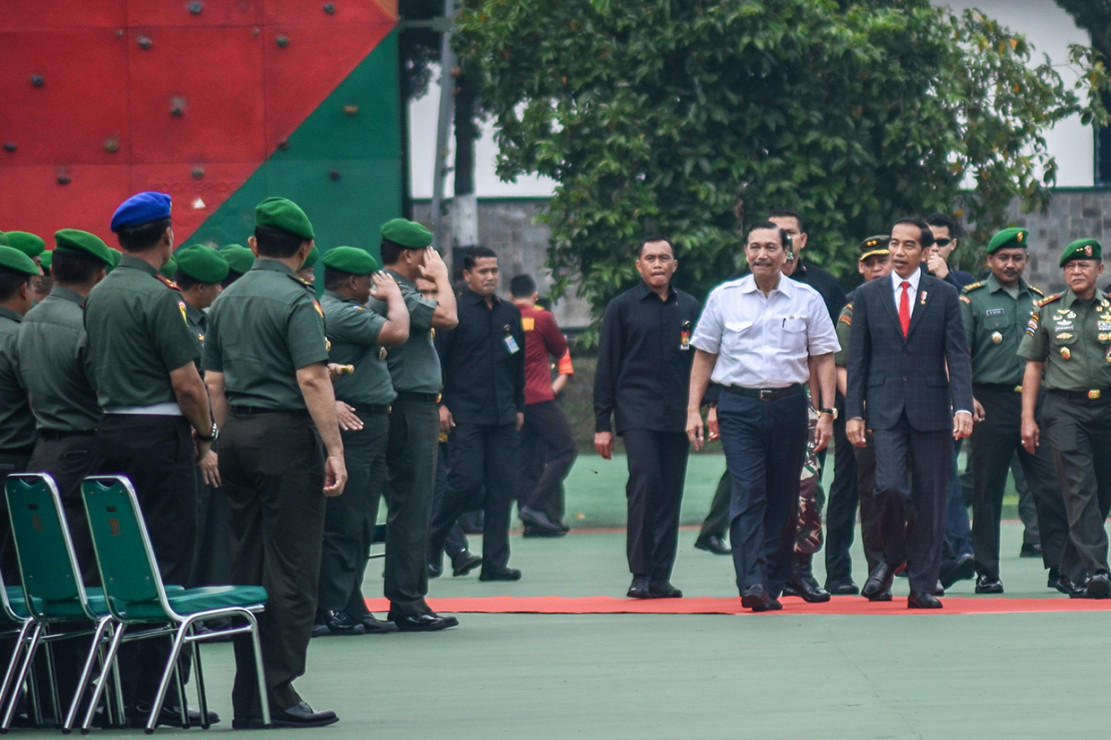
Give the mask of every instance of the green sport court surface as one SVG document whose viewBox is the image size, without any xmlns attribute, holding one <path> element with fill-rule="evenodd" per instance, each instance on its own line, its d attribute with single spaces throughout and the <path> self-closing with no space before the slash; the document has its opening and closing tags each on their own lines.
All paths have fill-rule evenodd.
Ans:
<svg viewBox="0 0 1111 740">
<path fill-rule="evenodd" d="M 342 722 L 326 729 L 280 731 L 286 734 L 339 738 L 988 738 L 1105 737 L 1109 723 L 1105 707 L 1111 676 L 1103 663 L 1111 652 L 1111 631 L 1106 613 L 1027 613 L 860 616 L 807 614 L 798 599 L 787 599 L 784 612 L 763 615 L 527 614 L 460 614 L 461 627 L 439 633 L 319 638 L 310 643 L 308 672 L 296 685 L 313 707 L 335 709 Z M 622 595 L 628 584 L 623 531 L 579 531 L 557 540 L 512 538 L 512 564 L 525 572 L 520 583 L 479 583 L 476 572 L 465 578 L 442 577 L 431 582 L 430 602 L 455 597 Z M 589 522 L 623 511 L 624 462 L 582 457 L 568 483 L 568 509 Z M 736 597 L 731 560 L 692 549 L 696 530 L 683 529 L 673 581 L 689 596 Z M 1008 592 L 1002 597 L 1062 598 L 1047 589 L 1040 560 L 1018 558 L 1021 524 L 1004 523 L 1001 576 Z M 231 647 L 217 644 L 204 651 L 210 703 L 224 720 L 208 732 L 230 732 Z M 720 456 L 696 456 L 689 471 L 684 521 L 699 520 L 722 468 Z M 381 595 L 381 561 L 371 562 L 364 591 L 371 598 Z M 972 596 L 972 582 L 964 581 L 950 589 L 951 596 Z M 854 553 L 856 582 L 866 577 L 858 545 Z M 905 598 L 906 582 L 896 581 L 896 599 Z M 471 548 L 480 551 L 480 538 L 472 538 Z"/>
</svg>

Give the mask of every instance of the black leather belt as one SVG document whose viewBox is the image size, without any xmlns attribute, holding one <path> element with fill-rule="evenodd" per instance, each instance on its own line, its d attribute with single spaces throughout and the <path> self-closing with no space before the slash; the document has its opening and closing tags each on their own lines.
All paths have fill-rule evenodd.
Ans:
<svg viewBox="0 0 1111 740">
<path fill-rule="evenodd" d="M 973 385 L 974 390 L 978 389 L 982 389 L 990 391 L 1013 393 L 1021 393 L 1022 389 L 1021 384 L 992 384 L 978 383 Z"/>
<path fill-rule="evenodd" d="M 356 404 L 347 402 L 354 410 L 357 413 L 369 415 L 380 414 L 389 414 L 391 409 L 390 405 Z"/>
<path fill-rule="evenodd" d="M 437 393 L 427 393 L 404 391 L 399 391 L 397 397 L 396 401 L 417 401 L 433 403 L 440 403 L 441 395 Z"/>
<path fill-rule="evenodd" d="M 81 436 L 93 436 L 96 430 L 78 431 L 68 431 L 48 429 L 41 429 L 37 431 L 37 436 L 41 439 L 48 441 L 55 441 L 67 438 Z"/>
<path fill-rule="evenodd" d="M 232 405 L 228 407 L 232 413 L 238 416 L 248 416 L 272 414 L 308 415 L 308 410 L 276 409 Z"/>
<path fill-rule="evenodd" d="M 772 401 L 788 397 L 796 394 L 802 392 L 803 388 L 802 384 L 796 383 L 789 386 L 781 388 L 762 389 L 758 388 L 751 388 L 740 386 L 726 386 L 726 390 L 742 396 L 754 398 L 764 401 Z"/>
<path fill-rule="evenodd" d="M 1091 389 L 1089 390 L 1049 390 L 1047 393 L 1072 400 L 1093 401 L 1111 399 L 1111 389 Z"/>
</svg>

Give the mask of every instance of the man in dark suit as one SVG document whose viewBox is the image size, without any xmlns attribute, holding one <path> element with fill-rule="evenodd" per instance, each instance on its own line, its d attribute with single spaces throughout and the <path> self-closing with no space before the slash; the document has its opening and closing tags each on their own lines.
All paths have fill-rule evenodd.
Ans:
<svg viewBox="0 0 1111 740">
<path fill-rule="evenodd" d="M 846 435 L 855 446 L 864 446 L 866 429 L 873 430 L 877 464 L 875 494 L 884 545 L 884 558 L 871 574 L 861 593 L 868 598 L 877 598 L 890 587 L 895 574 L 907 567 L 910 583 L 909 608 L 941 608 L 941 603 L 933 594 L 940 572 L 946 501 L 954 440 L 969 436 L 972 429 L 971 368 L 956 289 L 921 270 L 922 260 L 934 239 L 926 222 L 907 218 L 894 223 L 889 248 L 893 270 L 889 279 L 876 280 L 857 288 L 854 301 L 854 323 L 849 350 Z"/>
</svg>

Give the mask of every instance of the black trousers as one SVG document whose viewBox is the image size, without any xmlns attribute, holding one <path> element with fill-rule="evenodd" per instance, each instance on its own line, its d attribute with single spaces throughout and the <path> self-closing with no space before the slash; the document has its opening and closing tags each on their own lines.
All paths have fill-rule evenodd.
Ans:
<svg viewBox="0 0 1111 740">
<path fill-rule="evenodd" d="M 448 480 L 441 507 L 434 516 L 429 535 L 428 559 L 439 558 L 449 533 L 461 515 L 473 507 L 473 503 L 485 484 L 483 539 L 483 569 L 497 570 L 507 566 L 510 554 L 508 534 L 512 503 L 516 492 L 518 437 L 515 423 L 496 425 L 474 424 L 458 420 L 448 442 Z"/>
<path fill-rule="evenodd" d="M 883 559 L 883 541 L 878 507 L 876 503 L 876 474 L 875 445 L 873 435 L 866 431 L 867 446 L 862 448 L 852 447 L 857 463 L 857 487 L 859 495 L 861 539 L 869 575 Z"/>
<path fill-rule="evenodd" d="M 921 431 L 913 429 L 904 414 L 894 428 L 874 430 L 876 466 L 876 502 L 883 540 L 884 558 L 889 565 L 896 566 L 906 563 L 911 589 L 917 592 L 932 593 L 939 579 L 946 518 L 946 507 L 953 461 L 953 436 L 951 430 Z"/>
<path fill-rule="evenodd" d="M 845 434 L 844 399 L 839 393 L 837 399 L 838 418 L 833 422 L 834 472 L 826 507 L 826 529 L 825 550 L 826 584 L 837 581 L 852 581 L 852 562 L 850 551 L 854 538 L 857 511 L 860 498 L 857 483 L 857 457 Z"/>
<path fill-rule="evenodd" d="M 679 518 L 689 450 L 689 442 L 684 432 L 670 432 L 630 428 L 622 433 L 629 473 L 626 489 L 627 503 L 627 556 L 630 572 L 635 576 L 648 576 L 652 581 L 666 582 L 670 580 L 677 550 Z"/>
<path fill-rule="evenodd" d="M 517 490 L 518 505 L 543 512 L 552 522 L 561 523 L 565 514 L 563 481 L 569 473 L 577 456 L 577 450 L 570 425 L 558 402 L 554 401 L 525 405 L 523 426 L 519 433 L 520 448 Z"/>
<path fill-rule="evenodd" d="M 342 496 L 327 498 L 321 564 L 318 610 L 344 611 L 357 619 L 368 611 L 361 589 L 375 528 L 375 522 L 385 478 L 385 456 L 389 430 L 389 419 L 387 413 L 365 413 L 357 411 L 357 415 L 363 423 L 363 430 L 342 432 L 345 460 L 349 478 Z"/>
<path fill-rule="evenodd" d="M 230 565 L 230 510 L 225 488 L 212 486 L 204 482 L 203 477 L 198 470 L 197 479 L 198 517 L 197 557 L 195 569 L 195 580 L 198 586 L 231 584 Z"/>
<path fill-rule="evenodd" d="M 305 672 L 307 650 L 316 609 L 325 508 L 323 450 L 308 413 L 263 413 L 243 416 L 233 411 L 226 421 L 221 438 L 219 465 L 231 512 L 231 576 L 236 584 L 265 586 L 269 596 L 266 611 L 258 617 L 265 681 L 272 711 L 293 707 L 302 700 L 291 683 Z M 261 717 L 257 678 L 248 636 L 235 638 L 236 672 L 232 695 L 235 718 L 243 719 Z"/>
<path fill-rule="evenodd" d="M 1098 571 L 1108 572 L 1108 538 L 1104 527 L 1111 505 L 1111 398 L 1106 395 L 1097 400 L 1075 399 L 1048 390 L 1043 407 L 1042 445 L 1049 442 L 1052 447 L 1057 477 L 1069 523 L 1069 537 L 1063 549 L 1059 566 L 1059 572 L 1075 582 Z"/>
<path fill-rule="evenodd" d="M 442 507 L 443 495 L 447 487 L 448 480 L 447 443 L 442 441 L 438 446 L 438 460 L 436 472 L 436 481 L 433 506 L 433 516 Z M 464 530 L 457 519 L 445 538 L 443 550 L 449 557 L 454 557 L 468 549 L 468 544 Z M 442 564 L 442 558 L 432 555 L 430 559 L 430 564 Z M 472 503 L 473 510 L 481 509 L 481 500 Z"/>
<path fill-rule="evenodd" d="M 387 473 L 387 513 L 384 594 L 390 602 L 390 617 L 396 617 L 422 614 L 432 612 L 425 599 L 428 589 L 428 542 L 437 464 L 439 425 L 437 405 L 434 400 L 416 398 L 402 394 L 394 401 L 389 419 L 389 434 L 386 453 Z"/>
<path fill-rule="evenodd" d="M 750 586 L 763 585 L 774 595 L 781 590 L 789 575 L 796 533 L 796 517 L 799 499 L 800 478 L 806 455 L 808 435 L 807 395 L 801 392 L 771 401 L 763 401 L 726 391 L 721 394 L 718 409 L 719 427 L 732 483 L 730 509 L 730 537 L 738 590 L 742 593 Z"/>
<path fill-rule="evenodd" d="M 1064 500 L 1058 487 L 1050 445 L 1044 440 L 1032 456 L 1021 445 L 1021 395 L 1012 388 L 976 385 L 973 392 L 985 411 L 985 419 L 976 426 L 970 440 L 973 477 L 973 507 L 972 540 L 978 574 L 999 578 L 1000 523 L 1003 498 L 1008 471 L 1016 454 L 1035 501 L 1045 568 L 1057 568 L 1068 534 L 1068 521 L 1065 513 Z"/>
<path fill-rule="evenodd" d="M 97 473 L 126 475 L 134 486 L 164 583 L 189 587 L 194 585 L 193 571 L 197 530 L 196 473 L 195 456 L 189 423 L 184 417 L 110 414 L 102 418 L 96 433 L 97 461 L 93 467 Z M 125 701 L 147 703 L 152 700 L 169 652 L 169 639 L 125 643 L 120 652 L 121 679 Z M 187 669 L 188 661 L 183 660 L 182 665 Z"/>
<path fill-rule="evenodd" d="M 9 586 L 18 585 L 22 582 L 19 574 L 18 565 L 14 544 L 11 533 L 11 526 L 5 494 L 0 499 L 0 558 L 0 574 L 3 578 L 4 583 Z M 32 448 L 28 447 L 24 449 L 0 452 L 0 485 L 4 482 L 9 474 L 15 473 L 28 472 L 28 462 L 31 456 Z"/>
<path fill-rule="evenodd" d="M 716 536 L 724 538 L 729 527 L 729 504 L 731 496 L 732 483 L 728 468 L 722 475 L 713 496 L 710 507 L 700 529 L 699 539 L 705 539 L 711 536 Z"/>
<path fill-rule="evenodd" d="M 83 501 L 81 485 L 85 477 L 91 474 L 97 462 L 97 447 L 94 433 L 68 433 L 46 432 L 38 434 L 33 453 L 26 465 L 27 472 L 44 472 L 52 476 L 59 490 L 76 555 L 86 585 L 100 585 L 100 579 Z"/>
</svg>

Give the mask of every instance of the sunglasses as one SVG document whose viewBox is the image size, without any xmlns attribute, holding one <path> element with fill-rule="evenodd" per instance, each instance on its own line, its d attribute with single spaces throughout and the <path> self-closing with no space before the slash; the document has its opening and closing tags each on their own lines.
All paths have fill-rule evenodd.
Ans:
<svg viewBox="0 0 1111 740">
<path fill-rule="evenodd" d="M 953 240 L 949 238 L 937 238 L 934 242 L 935 245 L 939 247 L 944 247 L 949 245 Z"/>
</svg>

